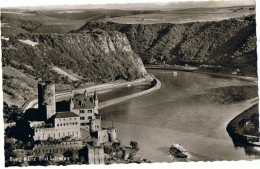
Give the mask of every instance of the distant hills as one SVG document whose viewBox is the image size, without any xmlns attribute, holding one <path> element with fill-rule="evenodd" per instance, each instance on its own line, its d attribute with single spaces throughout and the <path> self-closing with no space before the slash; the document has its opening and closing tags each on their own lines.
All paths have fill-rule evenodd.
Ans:
<svg viewBox="0 0 260 169">
<path fill-rule="evenodd" d="M 41 10 L 58 10 L 79 9 L 112 9 L 133 10 L 171 10 L 176 9 L 197 8 L 210 8 L 223 7 L 244 6 L 252 6 L 256 5 L 254 0 L 250 0 L 244 1 L 246 0 L 229 1 L 223 0 L 221 1 L 199 1 L 171 2 L 167 2 L 149 3 L 150 2 L 142 3 L 140 0 L 140 3 L 110 3 L 108 0 L 107 4 L 91 4 L 83 3 L 73 2 L 73 4 L 67 5 L 55 5 L 49 6 L 45 5 L 37 6 L 32 6 L 32 4 L 26 4 L 12 5 L 15 9 L 15 7 L 19 7 L 19 9 Z"/>
<path fill-rule="evenodd" d="M 15 104 L 20 105 L 36 95 L 37 81 L 46 80 L 52 80 L 57 83 L 57 88 L 70 90 L 73 87 L 79 87 L 84 84 L 103 83 L 119 79 L 130 80 L 136 79 L 142 77 L 146 72 L 143 63 L 148 64 L 174 64 L 183 65 L 187 64 L 199 67 L 204 71 L 211 71 L 221 73 L 230 74 L 235 71 L 238 75 L 251 76 L 256 76 L 256 65 L 257 61 L 256 48 L 256 30 L 255 15 L 253 15 L 216 21 L 179 23 L 157 23 L 145 24 L 139 23 L 129 24 L 117 23 L 110 21 L 106 21 L 107 18 L 117 18 L 144 15 L 160 15 L 159 11 L 113 10 L 88 10 L 81 12 L 72 12 L 52 10 L 48 11 L 35 11 L 11 10 L 3 12 L 1 17 L 2 45 L 3 80 L 4 100 L 10 105 Z M 232 9 L 233 12 L 237 12 L 236 8 Z M 199 12 L 198 8 L 195 12 Z"/>
</svg>

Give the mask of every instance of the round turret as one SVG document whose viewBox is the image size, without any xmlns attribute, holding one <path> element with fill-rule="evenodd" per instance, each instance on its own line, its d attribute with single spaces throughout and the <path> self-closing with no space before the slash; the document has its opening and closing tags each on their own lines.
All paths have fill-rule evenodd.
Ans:
<svg viewBox="0 0 260 169">
<path fill-rule="evenodd" d="M 95 90 L 93 98 L 94 104 L 94 113 L 97 114 L 98 114 L 98 100 L 97 93 Z"/>
<path fill-rule="evenodd" d="M 116 128 L 111 128 L 110 133 L 110 140 L 111 142 L 115 142 L 117 139 L 117 133 Z"/>
<path fill-rule="evenodd" d="M 47 119 L 54 115 L 56 112 L 55 92 L 55 85 L 50 82 L 51 81 L 45 81 L 47 82 L 39 83 L 38 86 L 38 107 L 40 111 L 45 117 Z"/>
</svg>

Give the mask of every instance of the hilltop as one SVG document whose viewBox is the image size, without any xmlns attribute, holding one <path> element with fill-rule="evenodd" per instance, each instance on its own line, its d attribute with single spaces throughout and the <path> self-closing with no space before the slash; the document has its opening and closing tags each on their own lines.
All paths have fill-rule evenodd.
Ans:
<svg viewBox="0 0 260 169">
<path fill-rule="evenodd" d="M 107 31 L 117 31 L 126 35 L 135 53 L 140 56 L 145 64 L 170 64 L 200 66 L 205 66 L 201 69 L 204 69 L 219 73 L 223 73 L 232 74 L 230 73 L 237 70 L 239 75 L 256 76 L 256 30 L 255 15 L 250 15 L 245 17 L 235 18 L 219 21 L 195 22 L 180 24 L 165 23 L 145 24 L 123 24 L 112 22 L 89 22 L 79 29 L 72 32 L 81 32 L 87 30 L 92 30 L 98 28 Z"/>
<path fill-rule="evenodd" d="M 53 33 L 64 34 L 72 30 L 78 29 L 82 26 L 87 22 L 101 20 L 107 18 L 112 18 L 116 17 L 133 15 L 155 13 L 159 10 L 126 10 L 112 9 L 108 10 L 102 9 L 69 9 L 61 10 L 63 9 L 43 10 L 34 10 L 22 9 L 1 9 L 1 26 L 2 36 L 14 36 L 20 33 L 40 33 L 44 34 Z"/>
</svg>

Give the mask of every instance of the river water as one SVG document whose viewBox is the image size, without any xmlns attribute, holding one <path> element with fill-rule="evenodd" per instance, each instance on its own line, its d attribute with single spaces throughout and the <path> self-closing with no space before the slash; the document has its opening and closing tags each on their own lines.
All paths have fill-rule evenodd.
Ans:
<svg viewBox="0 0 260 169">
<path fill-rule="evenodd" d="M 154 162 L 171 162 L 171 158 L 169 157 L 168 150 L 172 143 L 179 143 L 193 155 L 193 161 L 208 160 L 246 160 L 260 158 L 254 155 L 246 155 L 244 149 L 234 147 L 233 143 L 226 130 L 227 123 L 240 113 L 248 103 L 244 102 L 228 102 L 230 91 L 223 94 L 222 88 L 225 87 L 233 91 L 231 86 L 254 86 L 254 83 L 235 79 L 216 77 L 205 74 L 177 71 L 178 75 L 174 77 L 172 71 L 162 70 L 148 70 L 160 80 L 162 84 L 161 89 L 151 94 L 100 110 L 103 119 L 102 123 L 103 127 L 109 127 L 112 123 L 116 126 L 118 133 L 118 137 L 124 145 L 128 145 L 131 140 L 138 141 L 140 149 L 138 155 Z M 122 92 L 133 93 L 146 89 L 148 86 L 141 86 L 128 89 L 126 88 L 109 91 L 109 92 L 99 95 L 100 100 L 107 100 L 109 96 L 113 98 L 121 96 Z M 238 89 L 239 96 L 247 98 L 254 98 L 243 89 Z M 257 87 L 253 87 L 251 93 L 257 93 Z M 222 102 L 225 98 L 227 101 Z"/>
</svg>

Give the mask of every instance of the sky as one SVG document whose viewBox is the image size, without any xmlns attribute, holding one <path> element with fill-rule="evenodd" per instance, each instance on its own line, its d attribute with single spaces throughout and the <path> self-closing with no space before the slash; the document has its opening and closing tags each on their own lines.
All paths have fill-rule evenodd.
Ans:
<svg viewBox="0 0 260 169">
<path fill-rule="evenodd" d="M 192 0 L 190 0 L 1 0 L 1 7 L 25 7 L 48 6 L 52 6 L 67 5 L 71 6 L 80 5 L 85 5 L 90 4 L 98 7 L 98 5 L 105 4 L 111 4 L 110 6 L 114 4 L 124 4 L 145 3 L 153 3 L 157 5 L 166 5 L 171 2 L 171 3 L 178 2 L 188 2 Z M 224 4 L 224 6 L 245 5 L 254 5 L 254 0 L 210 0 L 215 2 L 209 3 L 215 5 Z M 202 1 L 204 2 L 209 0 L 193 0 L 194 1 Z"/>
</svg>

